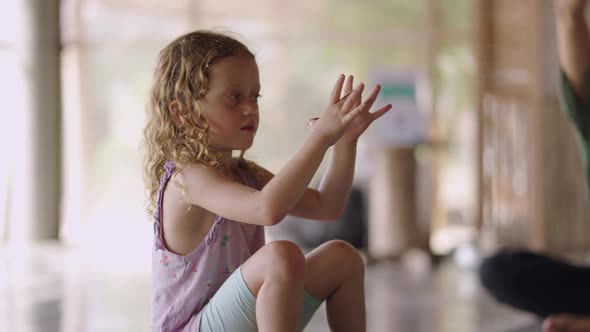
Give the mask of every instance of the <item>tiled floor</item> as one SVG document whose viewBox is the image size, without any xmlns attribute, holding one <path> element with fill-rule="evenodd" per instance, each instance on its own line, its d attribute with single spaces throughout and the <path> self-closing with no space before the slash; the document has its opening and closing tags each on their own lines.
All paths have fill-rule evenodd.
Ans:
<svg viewBox="0 0 590 332">
<path fill-rule="evenodd" d="M 149 257 L 130 251 L 110 249 L 76 251 L 63 249 L 55 245 L 43 245 L 26 253 L 14 250 L 0 249 L 0 331 L 20 332 L 55 331 L 73 332 L 84 331 L 149 331 L 150 299 Z M 446 262 L 433 269 L 419 256 L 397 263 L 379 263 L 369 267 L 366 280 L 368 331 L 385 332 L 395 331 L 404 332 L 519 332 L 540 331 L 540 324 L 535 318 L 495 304 L 480 288 L 473 268 L 459 268 L 451 262 Z M 324 313 L 320 310 L 305 331 L 328 331 Z"/>
</svg>

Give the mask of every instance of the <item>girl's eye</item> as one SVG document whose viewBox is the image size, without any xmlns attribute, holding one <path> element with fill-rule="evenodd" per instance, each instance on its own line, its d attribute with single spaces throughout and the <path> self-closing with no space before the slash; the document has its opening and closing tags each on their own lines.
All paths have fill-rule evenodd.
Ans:
<svg viewBox="0 0 590 332">
<path fill-rule="evenodd" d="M 228 96 L 231 101 L 237 104 L 241 102 L 242 98 L 242 94 L 240 93 L 235 93 Z M 251 96 L 252 101 L 257 102 L 258 102 L 258 99 L 262 96 L 259 94 L 255 94 Z"/>
</svg>

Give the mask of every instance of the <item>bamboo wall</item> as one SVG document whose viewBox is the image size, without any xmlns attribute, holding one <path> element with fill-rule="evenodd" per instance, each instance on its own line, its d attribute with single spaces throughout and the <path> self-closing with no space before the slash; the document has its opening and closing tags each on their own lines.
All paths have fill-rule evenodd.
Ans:
<svg viewBox="0 0 590 332">
<path fill-rule="evenodd" d="M 589 205 L 585 177 L 573 128 L 559 108 L 558 97 L 558 66 L 551 0 L 480 0 L 478 11 L 478 56 L 479 148 L 480 222 L 483 238 L 494 247 L 505 245 L 518 245 L 559 254 L 584 251 L 590 247 Z"/>
</svg>

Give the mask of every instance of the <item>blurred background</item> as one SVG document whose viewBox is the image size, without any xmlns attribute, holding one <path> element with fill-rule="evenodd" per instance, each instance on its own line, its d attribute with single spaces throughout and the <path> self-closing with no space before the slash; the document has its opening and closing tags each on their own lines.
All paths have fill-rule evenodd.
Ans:
<svg viewBox="0 0 590 332">
<path fill-rule="evenodd" d="M 158 51 L 174 38 L 191 30 L 206 28 L 228 33 L 244 42 L 255 53 L 262 79 L 261 124 L 254 146 L 246 156 L 275 172 L 285 164 L 308 132 L 305 120 L 322 112 L 334 81 L 339 73 L 355 75 L 355 80 L 384 86 L 377 105 L 392 103 L 394 108 L 361 138 L 350 205 L 339 223 L 330 225 L 291 218 L 267 231 L 268 240 L 289 238 L 308 250 L 329 239 L 340 238 L 352 243 L 367 256 L 368 330 L 372 331 L 535 331 L 539 325 L 535 318 L 495 304 L 479 286 L 475 269 L 481 257 L 504 245 L 517 245 L 565 256 L 583 253 L 590 247 L 588 202 L 581 160 L 570 124 L 559 109 L 557 90 L 558 74 L 552 0 L 370 0 L 231 1 L 225 0 L 3 0 L 0 4 L 0 91 L 2 98 L 0 136 L 0 331 L 149 331 L 152 225 L 145 209 L 140 145 L 149 88 Z M 308 330 L 328 330 L 323 313 L 317 313 Z M 321 179 L 329 155 L 313 182 Z"/>
</svg>

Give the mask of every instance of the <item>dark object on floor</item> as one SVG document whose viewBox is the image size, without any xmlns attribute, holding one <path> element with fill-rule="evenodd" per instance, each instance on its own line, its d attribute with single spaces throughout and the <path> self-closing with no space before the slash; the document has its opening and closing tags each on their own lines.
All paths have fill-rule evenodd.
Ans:
<svg viewBox="0 0 590 332">
<path fill-rule="evenodd" d="M 363 196 L 362 192 L 358 189 L 353 187 L 351 191 L 346 209 L 340 219 L 336 222 L 322 222 L 318 221 L 304 220 L 289 216 L 276 226 L 270 227 L 269 232 L 272 238 L 278 240 L 288 240 L 293 242 L 306 249 L 311 249 L 316 247 L 327 241 L 338 239 L 348 242 L 358 249 L 366 247 L 366 219 Z"/>
<path fill-rule="evenodd" d="M 489 293 L 499 301 L 519 309 L 531 312 L 543 318 L 555 313 L 568 313 L 582 315 L 590 315 L 590 267 L 573 265 L 561 260 L 523 250 L 510 249 L 502 251 L 484 260 L 480 267 L 480 276 L 482 283 Z"/>
</svg>

